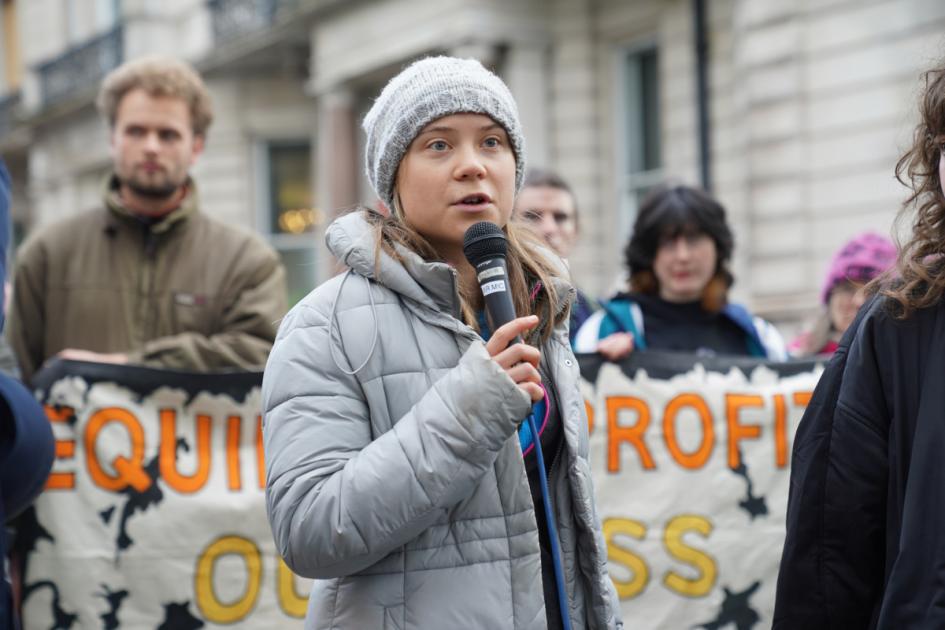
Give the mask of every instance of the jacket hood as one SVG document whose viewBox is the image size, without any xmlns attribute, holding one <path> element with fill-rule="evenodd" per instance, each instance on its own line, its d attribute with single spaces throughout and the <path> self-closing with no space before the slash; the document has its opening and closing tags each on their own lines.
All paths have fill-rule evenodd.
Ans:
<svg viewBox="0 0 945 630">
<path fill-rule="evenodd" d="M 375 260 L 375 230 L 364 217 L 363 212 L 351 212 L 333 221 L 326 233 L 326 243 L 330 251 L 344 264 L 360 275 L 374 280 L 380 284 L 402 295 L 436 310 L 444 311 L 459 317 L 458 275 L 448 263 L 427 261 L 411 250 L 398 246 L 397 251 L 404 262 L 400 263 L 384 252 Z"/>
<path fill-rule="evenodd" d="M 344 264 L 360 275 L 372 279 L 398 293 L 436 310 L 444 311 L 460 319 L 460 303 L 457 271 L 447 263 L 427 261 L 411 250 L 398 245 L 397 250 L 403 261 L 402 265 L 383 251 L 375 265 L 375 230 L 364 217 L 363 212 L 351 212 L 333 221 L 326 233 L 326 243 L 330 251 Z M 568 280 L 569 271 L 565 263 L 550 250 L 542 248 L 541 252 L 553 263 L 559 274 L 551 279 L 559 297 L 558 312 L 567 307 L 574 299 L 576 291 Z"/>
</svg>

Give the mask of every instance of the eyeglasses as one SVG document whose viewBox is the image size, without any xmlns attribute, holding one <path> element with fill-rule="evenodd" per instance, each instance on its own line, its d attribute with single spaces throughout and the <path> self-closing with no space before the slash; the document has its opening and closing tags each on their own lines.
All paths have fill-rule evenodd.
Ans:
<svg viewBox="0 0 945 630">
<path fill-rule="evenodd" d="M 551 215 L 557 225 L 564 225 L 574 220 L 574 215 L 568 213 L 563 211 L 556 211 L 551 213 Z M 540 223 L 543 219 L 543 213 L 532 211 L 525 211 L 522 215 L 525 220 L 534 223 Z"/>
</svg>

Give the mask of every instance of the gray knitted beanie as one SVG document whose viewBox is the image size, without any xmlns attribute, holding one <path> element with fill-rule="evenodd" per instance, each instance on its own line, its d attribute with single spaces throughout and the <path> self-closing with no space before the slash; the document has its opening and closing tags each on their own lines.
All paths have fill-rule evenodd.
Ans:
<svg viewBox="0 0 945 630">
<path fill-rule="evenodd" d="M 446 57 L 431 57 L 414 62 L 391 80 L 382 91 L 363 121 L 363 128 L 366 133 L 366 169 L 369 180 L 379 198 L 392 208 L 394 181 L 399 164 L 412 141 L 427 124 L 444 116 L 461 113 L 475 113 L 487 115 L 505 128 L 516 159 L 516 192 L 520 190 L 525 170 L 525 146 L 516 104 L 509 90 L 502 80 L 475 60 Z"/>
</svg>

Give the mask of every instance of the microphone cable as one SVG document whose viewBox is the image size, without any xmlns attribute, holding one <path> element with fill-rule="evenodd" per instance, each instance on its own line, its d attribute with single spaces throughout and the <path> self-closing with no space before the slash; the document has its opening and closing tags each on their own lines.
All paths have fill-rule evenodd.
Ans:
<svg viewBox="0 0 945 630">
<path fill-rule="evenodd" d="M 546 525 L 550 540 L 556 586 L 558 593 L 559 606 L 563 630 L 571 630 L 568 600 L 565 584 L 565 579 L 558 538 L 554 517 L 552 513 L 550 495 L 547 477 L 538 429 L 535 420 L 534 413 L 530 413 L 527 418 L 533 438 L 533 442 L 538 468 L 543 507 L 545 514 Z"/>
<path fill-rule="evenodd" d="M 551 551 L 556 590 L 558 594 L 559 611 L 562 622 L 562 630 L 572 630 L 566 586 L 557 530 L 551 507 L 551 501 L 543 453 L 540 442 L 540 434 L 535 419 L 535 405 L 528 415 L 525 421 L 531 434 L 539 475 L 539 482 L 546 525 Z M 489 327 L 484 311 L 479 311 L 477 315 L 481 336 L 485 341 L 491 337 L 492 332 Z M 543 383 L 540 385 L 546 399 L 550 396 Z M 562 416 L 562 434 L 561 439 L 565 439 L 563 421 Z M 523 457 L 525 453 L 523 448 Z"/>
</svg>

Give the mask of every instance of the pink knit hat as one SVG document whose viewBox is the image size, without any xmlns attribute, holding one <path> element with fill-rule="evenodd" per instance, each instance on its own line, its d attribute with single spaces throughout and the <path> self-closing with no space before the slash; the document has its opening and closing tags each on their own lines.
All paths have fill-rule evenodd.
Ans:
<svg viewBox="0 0 945 630">
<path fill-rule="evenodd" d="M 896 258 L 896 249 L 891 240 L 872 231 L 857 236 L 846 243 L 833 257 L 821 293 L 821 302 L 826 305 L 833 290 L 837 285 L 847 281 L 862 283 L 868 282 L 882 273 L 894 263 Z"/>
</svg>

